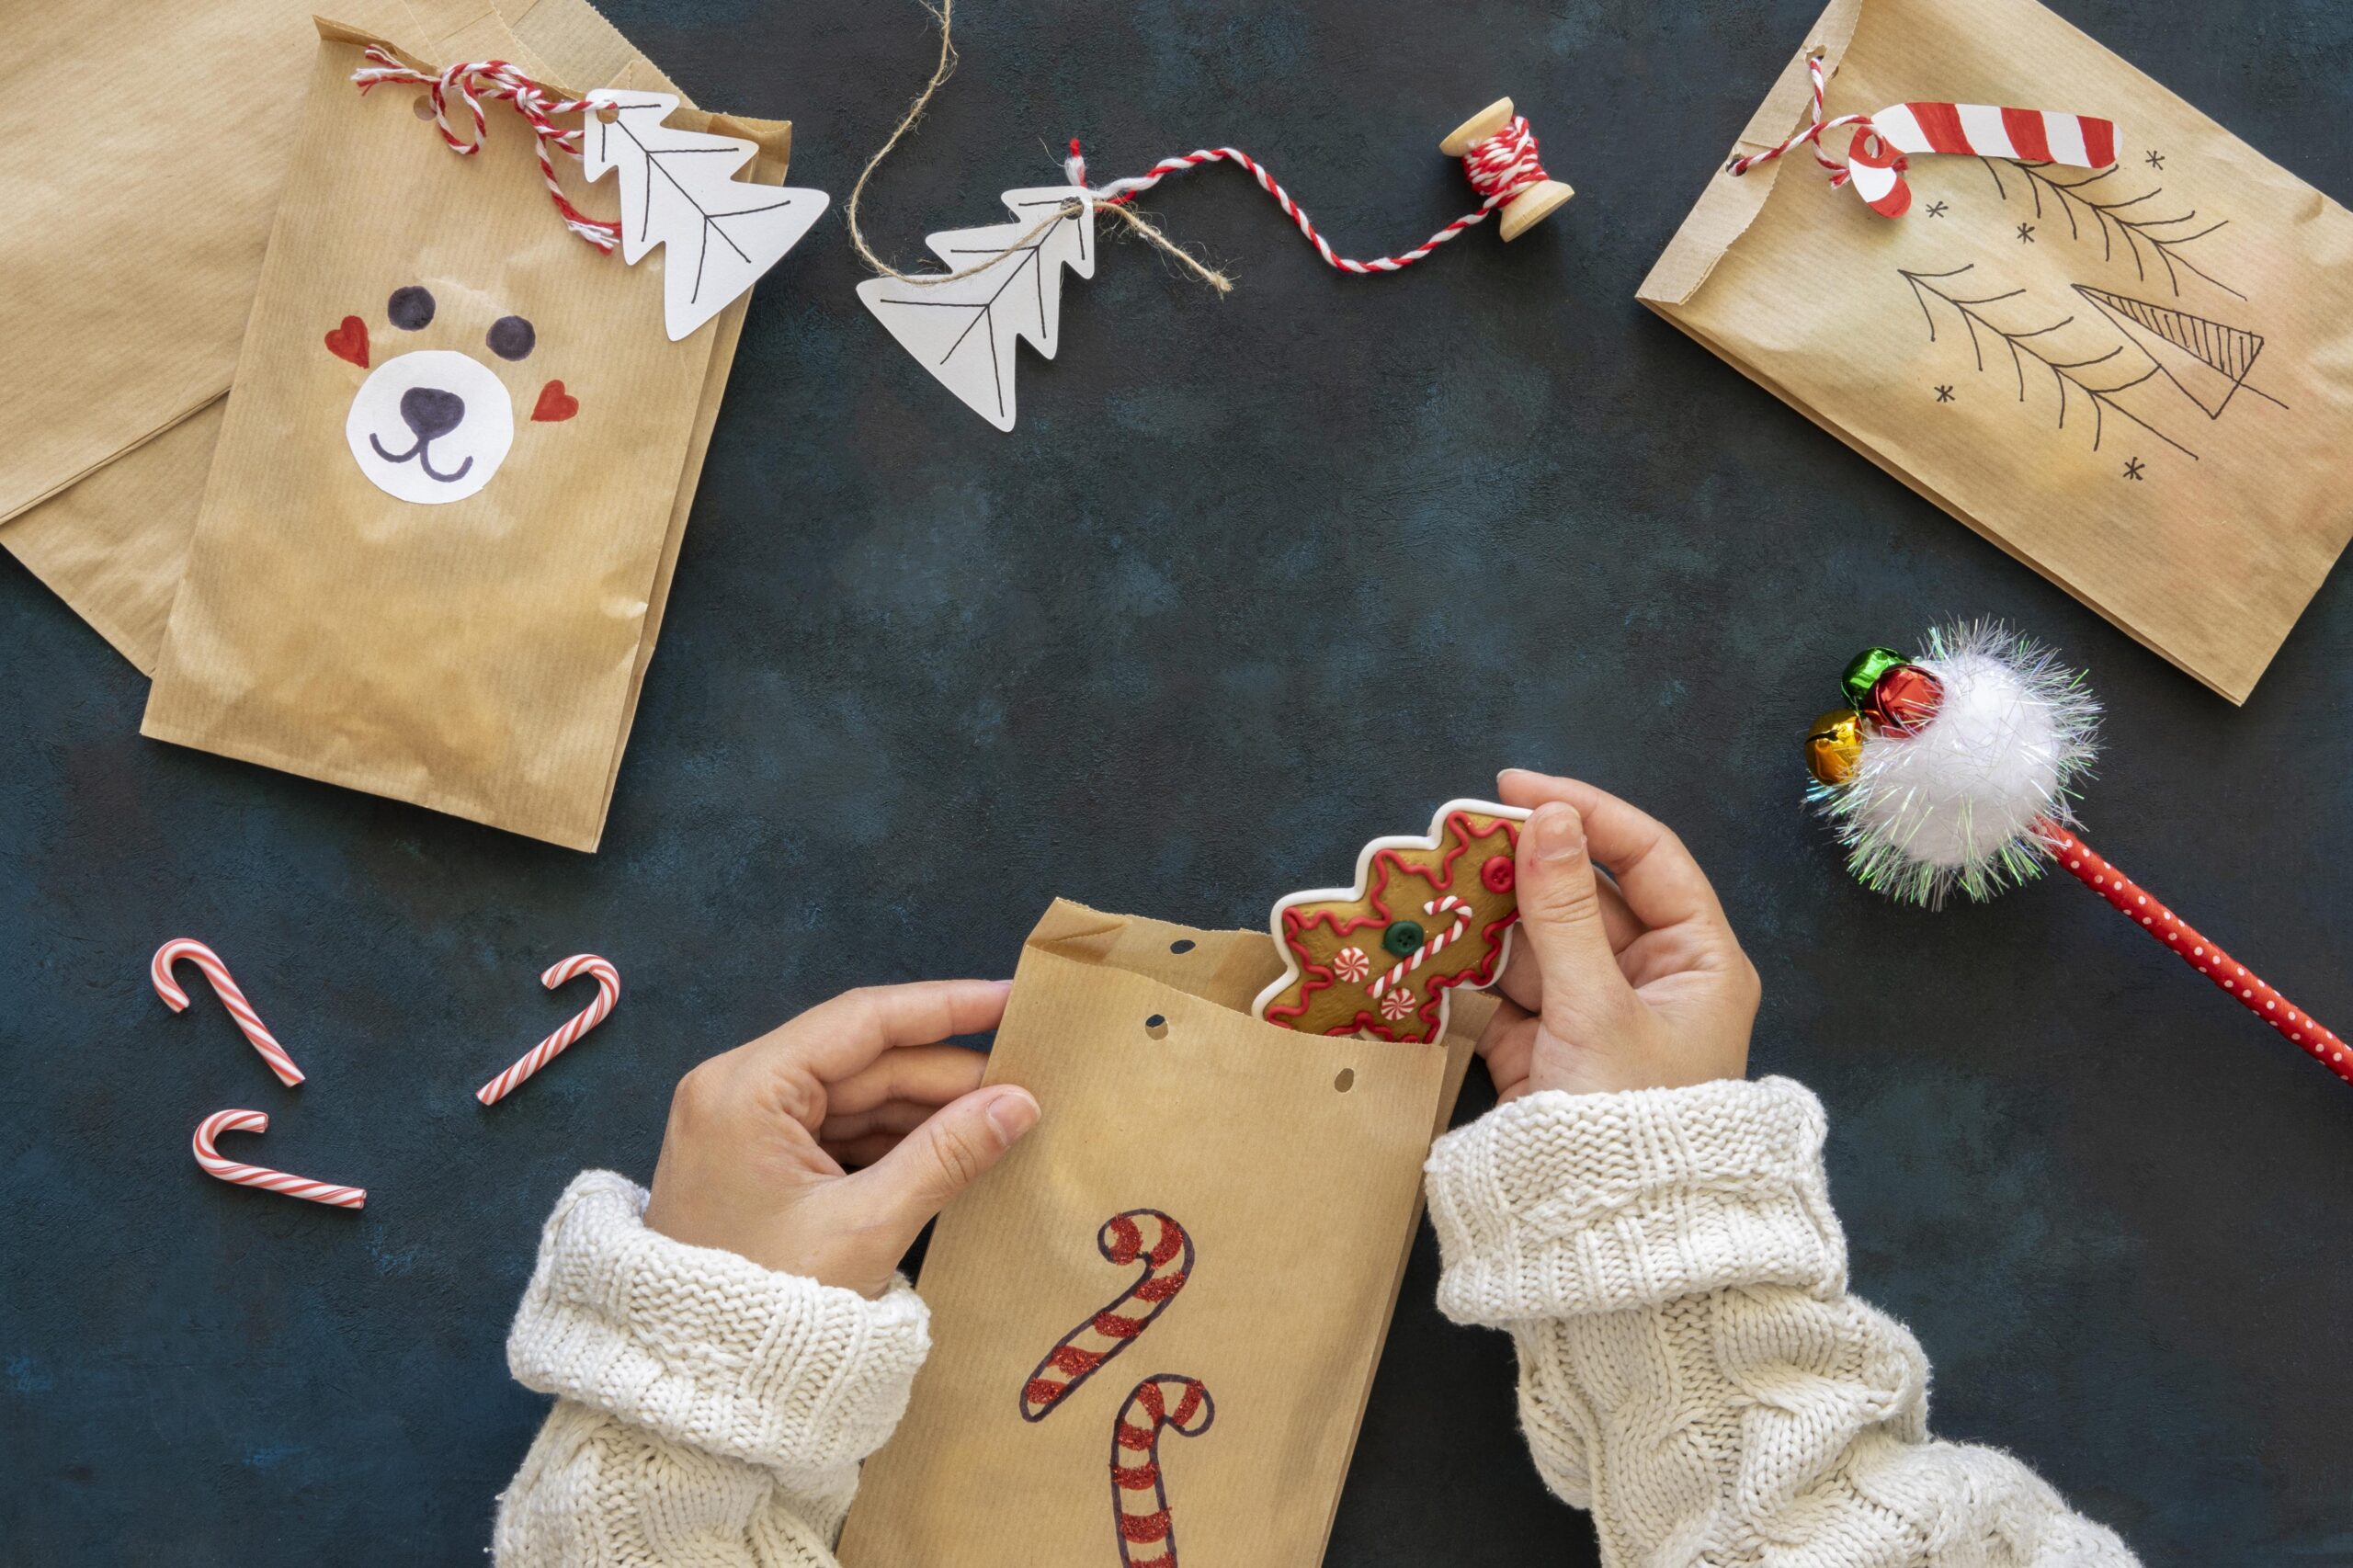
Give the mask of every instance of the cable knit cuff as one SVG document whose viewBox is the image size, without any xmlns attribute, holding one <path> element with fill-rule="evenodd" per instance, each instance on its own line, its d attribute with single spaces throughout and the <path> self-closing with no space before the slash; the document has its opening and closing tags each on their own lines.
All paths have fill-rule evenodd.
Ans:
<svg viewBox="0 0 2353 1568">
<path fill-rule="evenodd" d="M 588 1171 L 573 1180 L 545 1225 L 535 1270 L 507 1341 L 510 1369 L 524 1385 L 593 1407 L 687 1446 L 790 1473 L 814 1473 L 857 1463 L 882 1444 L 904 1412 L 912 1381 L 928 1349 L 928 1309 L 902 1279 L 881 1300 L 767 1269 L 733 1254 L 684 1244 L 647 1229 L 641 1220 L 649 1194 L 614 1172 Z"/>
<path fill-rule="evenodd" d="M 1544 1091 L 1506 1105 L 1438 1142 L 1426 1166 L 1428 1205 L 1444 1258 L 1438 1305 L 1454 1321 L 1494 1325 L 1659 1305 L 1676 1298 L 1731 1287 L 1780 1284 L 1830 1295 L 1845 1289 L 1844 1241 L 1830 1208 L 1821 1160 L 1826 1119 L 1815 1096 L 1792 1080 L 1774 1078 L 1756 1082 L 1721 1081 L 1681 1089 L 1583 1096 Z"/>
</svg>

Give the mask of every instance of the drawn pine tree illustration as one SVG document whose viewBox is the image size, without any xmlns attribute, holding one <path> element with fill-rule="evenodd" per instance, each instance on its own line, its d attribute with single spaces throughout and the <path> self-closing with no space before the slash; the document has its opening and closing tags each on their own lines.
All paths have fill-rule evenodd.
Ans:
<svg viewBox="0 0 2353 1568">
<path fill-rule="evenodd" d="M 609 89 L 587 95 L 598 108 L 583 116 L 583 173 L 591 182 L 620 170 L 622 259 L 633 266 L 655 245 L 665 245 L 665 327 L 672 341 L 683 339 L 745 290 L 809 231 L 830 199 L 819 190 L 762 185 L 732 177 L 759 151 L 751 142 L 664 125 L 680 101 L 673 95 Z"/>
<path fill-rule="evenodd" d="M 2099 370 L 2126 352 L 2123 344 L 2111 347 L 2104 353 L 2083 358 L 2062 358 L 2051 346 L 2055 335 L 2076 320 L 2073 314 L 2031 329 L 2006 329 L 1987 313 L 1988 308 L 2023 298 L 2027 290 L 2015 289 L 1982 297 L 1970 292 L 1970 285 L 1955 282 L 1975 270 L 1974 263 L 1944 272 L 1926 273 L 1898 268 L 1924 313 L 1932 344 L 1938 340 L 1937 318 L 1929 304 L 1933 299 L 1953 309 L 1967 330 L 1980 373 L 1985 369 L 1985 339 L 1989 337 L 2005 347 L 2013 361 L 2020 403 L 2028 401 L 2029 363 L 2050 376 L 2057 399 L 2057 426 L 2064 430 L 2073 398 L 2078 395 L 2089 404 L 2094 418 L 2092 449 L 2099 450 L 2108 413 L 2113 412 L 2197 461 L 2198 454 L 2120 403 L 2118 395 L 2160 376 L 2163 368 L 2153 360 L 2139 375 L 2116 379 L 2122 369 Z"/>
<path fill-rule="evenodd" d="M 2217 420 L 2241 390 L 2284 407 L 2280 401 L 2246 380 L 2267 340 L 2262 335 L 2222 322 L 2078 283 L 2075 290 L 2103 312 L 2148 356 L 2158 369 L 2212 420 Z"/>
<path fill-rule="evenodd" d="M 2247 296 L 2194 263 L 2184 252 L 2184 247 L 2228 225 L 2226 218 L 2185 233 L 2179 226 L 2197 220 L 2197 209 L 2159 218 L 2142 205 L 2163 195 L 2163 186 L 2134 196 L 2124 196 L 2102 183 L 2120 172 L 2117 165 L 2086 176 L 2061 179 L 2050 175 L 2050 164 L 2022 160 L 1981 158 L 2006 203 L 2011 192 L 2002 175 L 2003 163 L 2022 175 L 2037 217 L 2044 216 L 2043 192 L 2049 190 L 2074 239 L 2084 237 L 2077 211 L 2093 220 L 2103 246 L 2103 261 L 2113 261 L 2117 241 L 2121 238 L 2140 280 L 2150 281 L 2149 261 L 2159 264 L 2170 291 L 2178 297 L 2185 270 L 2243 301 Z"/>
<path fill-rule="evenodd" d="M 1006 190 L 1000 199 L 1016 216 L 1015 222 L 934 233 L 925 243 L 946 265 L 942 283 L 909 283 L 886 276 L 858 285 L 858 295 L 906 350 L 947 388 L 1002 431 L 1011 431 L 1016 418 L 1014 359 L 1017 341 L 1026 337 L 1045 358 L 1056 355 L 1063 267 L 1091 279 L 1096 259 L 1091 215 L 1074 205 L 1080 194 L 1074 187 Z M 991 256 L 999 256 L 964 278 L 952 276 Z"/>
</svg>

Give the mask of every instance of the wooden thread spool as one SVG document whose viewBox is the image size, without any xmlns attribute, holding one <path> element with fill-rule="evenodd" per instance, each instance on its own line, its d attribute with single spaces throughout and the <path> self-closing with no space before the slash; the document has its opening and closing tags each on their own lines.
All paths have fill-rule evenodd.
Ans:
<svg viewBox="0 0 2353 1568">
<path fill-rule="evenodd" d="M 1501 207 L 1500 230 L 1503 241 L 1511 241 L 1552 213 L 1574 195 L 1573 188 L 1565 183 L 1548 177 L 1520 192 Z M 1512 98 L 1505 96 L 1461 124 L 1439 142 L 1439 150 L 1447 155 L 1461 159 L 1478 142 L 1500 133 L 1516 117 Z"/>
</svg>

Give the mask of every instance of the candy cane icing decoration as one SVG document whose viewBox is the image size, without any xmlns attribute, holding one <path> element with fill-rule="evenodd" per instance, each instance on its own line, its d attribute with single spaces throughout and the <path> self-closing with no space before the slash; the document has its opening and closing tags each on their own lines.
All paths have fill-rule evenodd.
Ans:
<svg viewBox="0 0 2353 1568">
<path fill-rule="evenodd" d="M 196 964 L 251 1044 L 282 1083 L 291 1087 L 304 1082 L 304 1074 L 264 1024 L 217 954 L 203 942 L 188 938 L 173 938 L 160 946 L 151 961 L 151 979 L 156 992 L 170 1010 L 176 1014 L 188 1008 L 191 999 L 172 975 L 173 963 L 184 959 Z"/>
<path fill-rule="evenodd" d="M 1463 933 L 1473 913 L 1470 905 L 1453 895 L 1445 895 L 1422 906 L 1426 914 L 1436 915 L 1451 912 L 1455 915 L 1451 924 L 1430 936 L 1412 955 L 1392 966 L 1368 987 L 1369 994 L 1376 1000 L 1427 959 L 1434 958 Z"/>
<path fill-rule="evenodd" d="M 607 960 L 592 954 L 580 954 L 563 960 L 544 971 L 540 982 L 551 992 L 585 973 L 594 978 L 598 994 L 587 1006 L 477 1091 L 475 1097 L 484 1106 L 494 1105 L 609 1016 L 618 1000 L 620 988 L 617 970 Z"/>
<path fill-rule="evenodd" d="M 1040 1421 L 1074 1388 L 1131 1345 L 1163 1312 L 1188 1278 L 1194 1257 L 1191 1241 L 1179 1222 L 1157 1210 L 1138 1209 L 1116 1214 L 1099 1228 L 1097 1247 L 1113 1266 L 1126 1267 L 1142 1259 L 1145 1267 L 1132 1286 L 1058 1340 L 1025 1381 L 1020 1401 L 1023 1420 Z"/>
<path fill-rule="evenodd" d="M 1159 1450 L 1161 1433 L 1168 1428 L 1186 1437 L 1206 1432 L 1214 1419 L 1214 1404 L 1203 1382 L 1190 1376 L 1159 1373 L 1145 1379 L 1131 1391 L 1114 1425 L 1110 1468 L 1115 1522 L 1123 1568 L 1177 1568 L 1177 1553 Z"/>
<path fill-rule="evenodd" d="M 2115 162 L 2115 127 L 2111 120 L 2072 113 L 1938 101 L 1906 101 L 1870 114 L 1852 114 L 1824 119 L 1825 71 L 1819 54 L 1810 57 L 1811 119 L 1807 126 L 1771 149 L 1733 159 L 1727 171 L 1736 176 L 1798 146 L 1810 144 L 1835 187 L 1851 181 L 1870 209 L 1889 218 L 1900 217 L 1911 205 L 1910 188 L 1903 176 L 1910 155 L 1937 153 L 2000 157 L 2097 169 Z M 1856 131 L 1846 162 L 1832 158 L 1822 141 L 1829 131 L 1851 125 Z"/>
<path fill-rule="evenodd" d="M 248 1186 L 331 1206 L 353 1210 L 364 1208 L 366 1190 L 314 1181 L 275 1170 L 226 1159 L 219 1153 L 214 1142 L 220 1134 L 230 1131 L 266 1132 L 270 1119 L 265 1112 L 248 1109 L 225 1109 L 204 1118 L 194 1132 L 192 1145 L 197 1164 L 209 1174 L 228 1183 Z"/>
</svg>

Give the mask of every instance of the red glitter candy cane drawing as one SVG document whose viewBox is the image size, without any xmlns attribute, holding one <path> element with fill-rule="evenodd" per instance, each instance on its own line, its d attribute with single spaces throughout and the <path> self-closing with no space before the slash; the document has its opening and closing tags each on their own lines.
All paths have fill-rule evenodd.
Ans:
<svg viewBox="0 0 2353 1568">
<path fill-rule="evenodd" d="M 1159 1458 L 1160 1437 L 1165 1428 L 1186 1437 L 1198 1436 L 1211 1426 L 1216 1412 L 1209 1392 L 1199 1379 L 1177 1374 L 1156 1373 L 1142 1381 L 1128 1396 L 1114 1426 L 1110 1461 L 1111 1492 L 1121 1562 L 1125 1568 L 1177 1568 L 1177 1554 L 1165 1483 Z"/>
<path fill-rule="evenodd" d="M 1114 1215 L 1100 1227 L 1097 1244 L 1104 1258 L 1120 1267 L 1142 1260 L 1146 1267 L 1130 1288 L 1063 1335 L 1032 1371 L 1021 1392 L 1021 1412 L 1024 1421 L 1040 1421 L 1068 1393 L 1130 1345 L 1165 1310 L 1188 1278 L 1195 1252 L 1185 1229 L 1168 1215 L 1150 1209 L 1135 1209 Z"/>
</svg>

